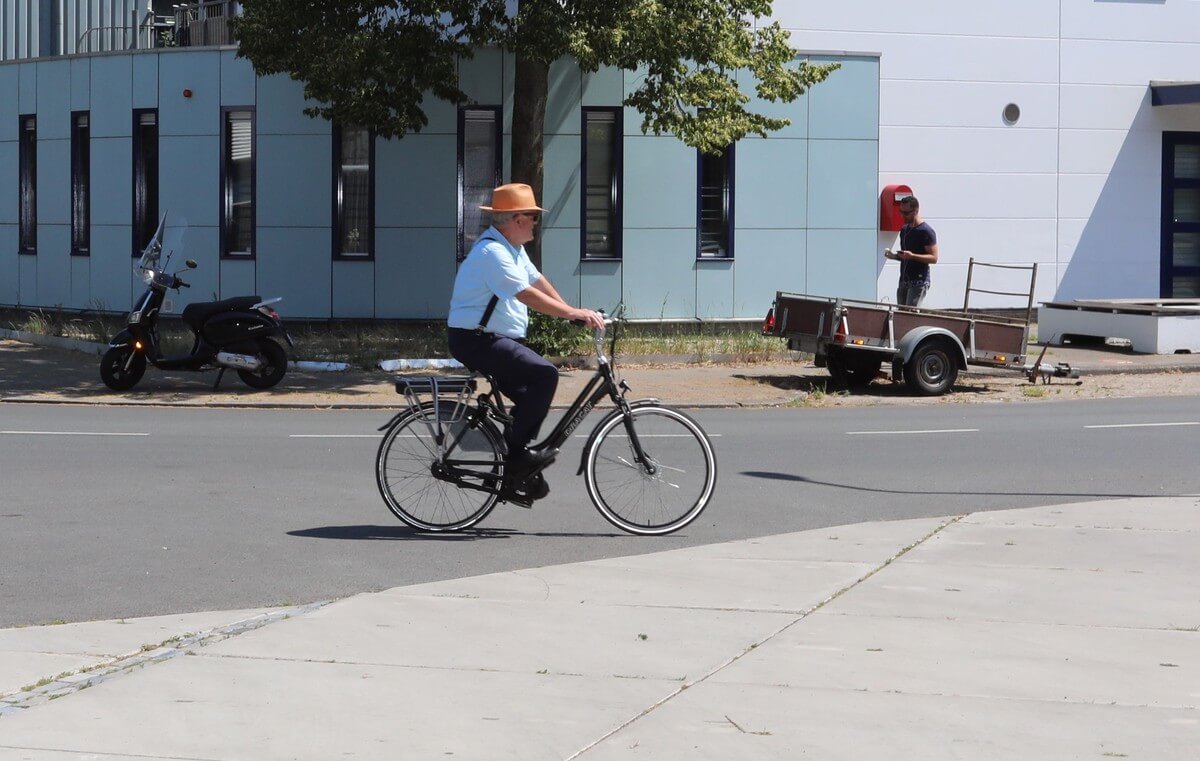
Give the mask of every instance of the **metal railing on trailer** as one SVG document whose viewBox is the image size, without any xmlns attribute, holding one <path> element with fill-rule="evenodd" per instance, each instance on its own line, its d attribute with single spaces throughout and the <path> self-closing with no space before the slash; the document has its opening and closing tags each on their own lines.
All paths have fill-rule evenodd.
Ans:
<svg viewBox="0 0 1200 761">
<path fill-rule="evenodd" d="M 972 293 L 985 293 L 995 295 L 1024 297 L 1026 299 L 1025 328 L 1023 344 L 1027 344 L 1029 337 L 1029 328 L 1032 318 L 1038 265 L 1035 263 L 1028 265 L 1000 264 L 977 261 L 973 256 L 969 261 L 963 308 L 964 315 L 968 314 Z M 1030 270 L 1030 278 L 1028 291 L 1000 291 L 973 287 L 974 271 L 976 266 L 998 269 L 1015 270 Z M 969 356 L 972 360 L 976 357 L 975 340 L 975 324 L 973 319 L 970 326 Z"/>
</svg>

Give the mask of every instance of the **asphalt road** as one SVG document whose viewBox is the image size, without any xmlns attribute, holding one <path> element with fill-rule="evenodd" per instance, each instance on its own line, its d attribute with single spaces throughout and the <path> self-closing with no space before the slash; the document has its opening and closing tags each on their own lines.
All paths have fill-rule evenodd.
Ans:
<svg viewBox="0 0 1200 761">
<path fill-rule="evenodd" d="M 475 530 L 448 536 L 415 534 L 393 519 L 375 490 L 373 467 L 379 427 L 388 419 L 382 411 L 307 411 L 0 405 L 0 455 L 4 482 L 0 508 L 0 627 L 306 602 L 400 585 L 860 522 L 1124 497 L 1199 493 L 1200 398 L 1182 397 L 1010 405 L 997 404 L 820 409 L 700 410 L 693 413 L 712 435 L 719 460 L 718 495 L 696 523 L 670 537 L 645 538 L 620 535 L 594 510 L 574 472 L 590 419 L 548 473 L 553 494 L 530 510 L 501 505 Z"/>
</svg>

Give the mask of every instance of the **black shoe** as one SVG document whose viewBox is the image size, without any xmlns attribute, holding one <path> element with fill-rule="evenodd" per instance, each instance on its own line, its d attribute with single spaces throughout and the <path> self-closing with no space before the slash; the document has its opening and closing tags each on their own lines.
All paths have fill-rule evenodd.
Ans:
<svg viewBox="0 0 1200 761">
<path fill-rule="evenodd" d="M 558 453 L 558 449 L 531 450 L 527 448 L 520 448 L 510 454 L 505 463 L 505 479 L 516 482 L 528 476 L 539 472 L 554 462 Z"/>
</svg>

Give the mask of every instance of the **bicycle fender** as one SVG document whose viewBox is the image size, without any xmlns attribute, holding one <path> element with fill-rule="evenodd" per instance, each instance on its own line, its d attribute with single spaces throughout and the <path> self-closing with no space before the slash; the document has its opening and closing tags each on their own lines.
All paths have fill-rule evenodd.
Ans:
<svg viewBox="0 0 1200 761">
<path fill-rule="evenodd" d="M 594 442 L 598 432 L 611 419 L 620 417 L 622 413 L 620 409 L 614 409 L 602 419 L 593 429 L 582 450 L 580 463 L 576 475 L 582 475 L 586 464 L 587 455 L 591 448 Z M 660 400 L 655 398 L 648 398 L 646 399 L 636 400 L 628 403 L 631 409 L 662 406 Z"/>
</svg>

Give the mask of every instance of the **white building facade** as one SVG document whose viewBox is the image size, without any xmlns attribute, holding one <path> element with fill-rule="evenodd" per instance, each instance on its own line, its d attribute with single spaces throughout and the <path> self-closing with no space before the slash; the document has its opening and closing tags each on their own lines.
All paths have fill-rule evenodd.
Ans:
<svg viewBox="0 0 1200 761">
<path fill-rule="evenodd" d="M 871 51 L 880 53 L 879 184 L 909 184 L 938 235 L 940 255 L 927 305 L 942 307 L 961 305 L 968 259 L 1039 265 L 1037 300 L 1088 298 L 1200 297 L 1200 84 L 1200 0 L 1012 0 L 999 4 L 956 0 L 851 0 L 834 4 L 776 0 L 775 14 L 803 48 Z M 878 295 L 885 299 L 893 293 L 898 266 L 879 257 Z M 1155 106 L 1151 83 L 1160 83 L 1160 99 L 1182 102 Z M 879 249 L 891 244 L 895 235 L 880 234 Z M 1020 111 L 1017 119 L 1005 118 L 1010 103 Z M 996 290 L 1021 290 L 1014 282 Z"/>
<path fill-rule="evenodd" d="M 638 72 L 581 72 L 568 61 L 553 66 L 546 148 L 544 269 L 569 300 L 595 307 L 622 301 L 640 318 L 721 320 L 761 318 L 776 290 L 893 301 L 899 266 L 881 255 L 897 239 L 879 221 L 886 186 L 910 186 L 938 237 L 940 253 L 926 307 L 962 307 L 969 260 L 1038 267 L 1035 299 L 1200 297 L 1200 0 L 1012 0 L 1002 5 L 951 0 L 846 0 L 840 4 L 776 0 L 774 13 L 807 59 L 843 67 L 792 105 L 755 104 L 794 122 L 779 134 L 737 142 L 717 167 L 671 137 L 642 136 L 638 114 L 620 104 L 638 83 Z M 203 300 L 253 292 L 285 296 L 286 317 L 432 319 L 443 316 L 456 265 L 476 224 L 474 194 L 509 178 L 513 56 L 487 50 L 460 65 L 461 85 L 474 101 L 460 108 L 437 102 L 426 131 L 390 142 L 367 136 L 352 161 L 343 127 L 304 117 L 300 85 L 284 77 L 258 78 L 223 31 L 238 3 L 224 0 L 171 4 L 148 0 L 1 0 L 0 5 L 0 306 L 122 310 L 140 288 L 130 274 L 130 258 L 162 209 L 190 225 L 188 256 L 200 260 L 204 279 L 189 297 Z M 340 250 L 341 187 L 355 171 L 364 176 L 357 212 L 362 250 Z M 991 270 L 974 286 L 1004 293 L 1028 289 L 1027 270 Z M 592 248 L 593 200 L 603 201 L 599 223 L 614 243 L 598 253 Z M 972 307 L 1023 307 L 1019 297 L 985 293 L 971 297 Z M 608 158 L 599 170 L 586 163 L 598 129 Z M 487 154 L 478 182 L 464 181 L 476 156 Z"/>
</svg>

